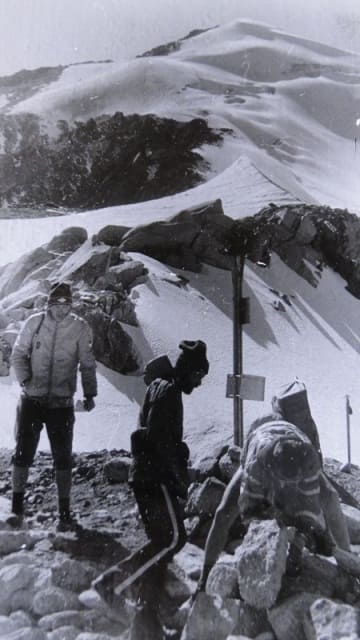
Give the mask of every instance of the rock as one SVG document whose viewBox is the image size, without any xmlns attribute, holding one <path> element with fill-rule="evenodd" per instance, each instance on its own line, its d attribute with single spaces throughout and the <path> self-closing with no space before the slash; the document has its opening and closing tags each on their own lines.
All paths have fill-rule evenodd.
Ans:
<svg viewBox="0 0 360 640">
<path fill-rule="evenodd" d="M 232 598 L 239 599 L 239 581 L 238 572 L 236 564 L 236 559 L 232 558 L 231 561 L 226 562 L 226 560 L 222 559 L 216 563 L 210 572 L 207 582 L 206 588 L 206 592 L 211 595 L 218 595 L 224 598 Z"/>
<path fill-rule="evenodd" d="M 41 629 L 33 627 L 24 627 L 8 634 L 2 637 L 2 640 L 47 640 L 45 633 Z"/>
<path fill-rule="evenodd" d="M 238 622 L 239 616 L 239 600 L 223 599 L 219 596 L 210 596 L 206 593 L 200 592 L 197 596 L 181 636 L 181 640 L 225 640 L 234 630 Z"/>
<path fill-rule="evenodd" d="M 19 610 L 14 612 L 10 614 L 10 620 L 17 626 L 15 627 L 21 629 L 19 628 L 25 627 L 32 626 L 34 622 L 32 618 L 27 612 Z"/>
<path fill-rule="evenodd" d="M 92 247 L 90 242 L 86 241 L 74 252 L 68 258 L 57 272 L 57 279 L 62 281 L 71 279 L 74 283 L 84 281 L 87 285 L 92 286 L 99 276 L 103 275 L 108 269 L 110 265 L 112 249 L 105 245 L 99 245 Z"/>
<path fill-rule="evenodd" d="M 301 573 L 296 577 L 292 577 L 284 576 L 282 582 L 282 589 L 279 597 L 287 597 L 296 593 L 308 592 L 317 594 L 327 598 L 338 598 L 350 604 L 355 603 L 360 597 L 360 586 L 358 580 L 342 569 L 335 563 L 329 559 L 311 554 L 304 548 L 303 557 L 303 563 Z"/>
<path fill-rule="evenodd" d="M 90 308 L 88 305 L 76 306 L 76 312 L 87 320 L 93 332 L 93 348 L 96 359 L 108 367 L 124 374 L 133 372 L 139 369 L 138 357 L 136 346 L 130 335 L 122 328 L 121 324 L 112 318 L 111 320 L 100 308 Z"/>
<path fill-rule="evenodd" d="M 183 569 L 175 561 L 168 565 L 164 590 L 174 604 L 175 603 L 178 607 L 187 600 L 195 591 L 197 582 L 189 578 Z"/>
<path fill-rule="evenodd" d="M 221 501 L 225 488 L 225 484 L 213 477 L 206 479 L 203 484 L 195 483 L 190 487 L 187 502 L 186 511 L 189 515 L 193 515 L 197 514 L 202 515 L 213 515 Z"/>
<path fill-rule="evenodd" d="M 67 558 L 51 568 L 53 585 L 65 589 L 76 592 L 80 592 L 87 588 L 95 577 L 95 572 L 83 563 L 73 559 Z"/>
<path fill-rule="evenodd" d="M 84 628 L 85 622 L 84 612 L 77 610 L 69 610 L 67 611 L 61 611 L 50 614 L 44 616 L 39 619 L 38 624 L 43 630 L 48 631 L 52 631 L 60 627 L 67 626 L 74 626 L 80 629 Z"/>
<path fill-rule="evenodd" d="M 276 638 L 278 640 L 304 640 L 304 617 L 309 615 L 311 605 L 320 598 L 318 594 L 304 593 L 290 597 L 271 609 L 268 613 L 268 617 Z"/>
<path fill-rule="evenodd" d="M 36 593 L 33 599 L 33 610 L 37 615 L 42 616 L 53 613 L 55 612 L 80 608 L 80 603 L 78 597 L 73 592 L 55 587 L 48 587 L 50 588 L 40 590 Z"/>
<path fill-rule="evenodd" d="M 99 243 L 103 243 L 107 245 L 114 246 L 120 246 L 124 236 L 130 229 L 129 227 L 121 225 L 107 225 L 101 229 L 92 239 L 93 244 Z"/>
<path fill-rule="evenodd" d="M 114 640 L 114 636 L 111 636 L 105 633 L 99 632 L 101 633 L 86 632 L 82 632 L 77 636 L 77 640 Z"/>
<path fill-rule="evenodd" d="M 121 284 L 124 289 L 129 289 L 133 285 L 137 278 L 146 274 L 145 267 L 143 263 L 139 261 L 135 260 L 131 260 L 118 265 L 114 266 L 109 269 L 110 274 L 113 276 L 118 284 Z"/>
<path fill-rule="evenodd" d="M 45 247 L 48 251 L 60 253 L 67 252 L 65 251 L 73 252 L 76 250 L 87 240 L 88 236 L 86 229 L 79 227 L 68 227 L 62 231 L 59 235 L 53 237 L 50 241 Z"/>
<path fill-rule="evenodd" d="M 342 503 L 341 508 L 346 520 L 347 525 L 351 544 L 360 544 L 360 510 L 348 505 Z"/>
<path fill-rule="evenodd" d="M 341 463 L 332 459 L 326 458 L 324 461 L 324 469 L 327 475 L 333 483 L 335 483 L 337 489 L 341 500 L 356 508 L 360 508 L 360 468 L 353 465 L 351 467 L 351 473 L 346 473 L 341 470 Z M 341 490 L 345 491 L 346 495 L 341 495 Z M 348 502 L 347 497 L 353 498 Z"/>
<path fill-rule="evenodd" d="M 203 564 L 204 554 L 203 550 L 197 546 L 187 542 L 184 546 L 173 558 L 173 562 L 177 564 L 186 575 L 192 580 L 199 580 Z"/>
<path fill-rule="evenodd" d="M 105 477 L 111 482 L 117 483 L 122 482 L 127 482 L 129 476 L 129 472 L 131 464 L 131 459 L 128 457 L 122 456 L 113 458 L 105 463 L 103 470 Z"/>
<path fill-rule="evenodd" d="M 212 456 L 206 456 L 200 459 L 193 463 L 192 468 L 193 473 L 194 471 L 195 477 L 197 482 L 203 482 L 209 477 L 218 475 L 218 461 L 215 456 L 211 455 Z"/>
<path fill-rule="evenodd" d="M 239 456 L 235 456 L 234 453 L 235 448 L 234 446 L 232 452 L 229 451 L 223 455 L 220 459 L 218 464 L 220 479 L 227 484 L 231 480 L 233 476 L 239 468 L 240 460 L 240 448 L 236 447 L 237 452 Z"/>
<path fill-rule="evenodd" d="M 286 529 L 281 529 L 275 520 L 255 521 L 251 522 L 242 544 L 236 551 L 238 562 L 240 595 L 247 603 L 259 609 L 271 607 L 275 603 L 281 587 L 282 578 L 285 572 L 286 566 L 288 539 Z"/>
<path fill-rule="evenodd" d="M 80 630 L 73 626 L 62 626 L 47 634 L 47 640 L 75 640 L 79 636 Z"/>
<path fill-rule="evenodd" d="M 306 637 L 309 640 L 314 640 L 324 638 L 328 640 L 358 640 L 360 627 L 360 612 L 358 608 L 324 599 L 319 599 L 310 606 L 310 615 L 306 617 L 305 627 Z"/>
<path fill-rule="evenodd" d="M 224 215 L 221 200 L 211 201 L 180 212 L 167 220 L 139 226 L 132 229 L 124 236 L 121 246 L 122 251 L 128 251 L 140 252 L 166 263 L 181 268 L 188 268 L 193 261 L 196 271 L 199 260 L 215 266 L 227 269 L 231 268 L 231 258 L 223 253 L 225 236 L 233 224 L 233 220 Z"/>
<path fill-rule="evenodd" d="M 1 638 L 5 635 L 19 628 L 16 624 L 9 616 L 1 615 L 0 616 L 0 636 Z M 22 627 L 26 625 L 21 625 Z"/>
<path fill-rule="evenodd" d="M 39 247 L 34 250 L 22 256 L 22 257 L 6 266 L 0 276 L 0 298 L 4 298 L 14 292 L 19 292 L 26 277 L 29 274 L 39 267 L 45 264 L 53 258 L 53 255 L 43 247 Z"/>
<path fill-rule="evenodd" d="M 11 601 L 15 593 L 23 590 L 27 590 L 38 574 L 38 570 L 31 566 L 21 565 L 11 565 L 0 568 L 0 591 L 1 595 L 0 608 L 0 612 L 7 614 L 11 609 Z"/>
</svg>

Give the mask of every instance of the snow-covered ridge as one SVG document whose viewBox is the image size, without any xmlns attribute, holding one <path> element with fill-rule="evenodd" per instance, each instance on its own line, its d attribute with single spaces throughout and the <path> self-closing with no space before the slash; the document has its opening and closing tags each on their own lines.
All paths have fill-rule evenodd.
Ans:
<svg viewBox="0 0 360 640">
<path fill-rule="evenodd" d="M 315 201 L 356 211 L 360 210 L 359 159 L 355 142 L 359 112 L 360 87 L 359 56 L 274 30 L 261 24 L 237 21 L 181 41 L 180 49 L 168 55 L 139 58 L 131 62 L 73 66 L 64 69 L 58 79 L 45 86 L 29 99 L 20 102 L 9 112 L 15 114 L 26 112 L 37 114 L 48 131 L 55 132 L 57 120 L 64 119 L 70 122 L 120 111 L 124 113 L 153 114 L 182 121 L 200 117 L 205 118 L 211 127 L 225 127 L 233 130 L 232 152 L 225 163 L 223 150 L 209 153 L 209 149 L 201 149 L 203 156 L 211 159 L 214 173 L 221 164 L 223 170 L 238 158 L 246 156 L 271 180 L 283 172 L 285 181 L 290 174 L 307 201 Z M 292 196 L 297 197 L 296 189 L 291 189 Z"/>
</svg>

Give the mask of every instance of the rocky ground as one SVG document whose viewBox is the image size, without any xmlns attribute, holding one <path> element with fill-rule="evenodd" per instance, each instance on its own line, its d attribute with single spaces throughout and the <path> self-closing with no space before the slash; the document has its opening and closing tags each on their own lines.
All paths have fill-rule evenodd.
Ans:
<svg viewBox="0 0 360 640">
<path fill-rule="evenodd" d="M 349 528 L 353 553 L 350 571 L 339 566 L 333 559 L 305 552 L 303 567 L 299 576 L 291 578 L 284 573 L 290 532 L 278 526 L 275 520 L 254 521 L 246 533 L 235 526 L 230 533 L 228 545 L 209 575 L 206 593 L 199 593 L 190 612 L 189 604 L 196 587 L 203 561 L 203 544 L 214 514 L 228 482 L 238 465 L 240 452 L 239 447 L 222 447 L 198 460 L 191 471 L 193 480 L 186 505 L 186 524 L 190 540 L 168 566 L 164 589 L 159 590 L 158 605 L 167 640 L 260 640 L 340 640 L 343 629 L 348 629 L 351 640 L 360 640 L 360 552 L 360 469 L 352 465 L 350 474 L 344 473 L 336 460 L 325 460 L 326 473 L 338 487 Z M 131 457 L 127 451 L 99 451 L 74 455 L 73 471 L 73 509 L 81 526 L 76 532 L 60 533 L 56 531 L 56 491 L 50 453 L 39 452 L 30 474 L 26 496 L 26 524 L 23 530 L 14 530 L 5 522 L 10 510 L 11 486 L 11 452 L 1 449 L 0 454 L 0 639 L 6 640 L 127 640 L 135 609 L 133 597 L 120 598 L 114 607 L 108 607 L 91 587 L 92 580 L 106 567 L 121 559 L 146 539 L 127 477 Z M 159 640 L 145 633 L 143 640 Z"/>
<path fill-rule="evenodd" d="M 145 536 L 132 491 L 127 482 L 112 482 L 106 473 L 106 466 L 112 460 L 120 458 L 130 460 L 129 453 L 121 450 L 104 451 L 74 454 L 73 465 L 72 509 L 76 518 L 85 531 L 109 533 L 109 537 L 118 540 L 127 549 L 131 550 L 143 542 Z M 57 495 L 51 453 L 39 451 L 30 472 L 25 501 L 26 521 L 31 529 L 44 529 L 50 532 L 55 531 L 57 519 Z M 0 452 L 0 495 L 11 500 L 11 452 L 3 449 Z M 98 550 L 94 558 L 99 561 Z M 92 550 L 89 546 L 88 553 L 90 558 Z M 105 549 L 103 561 L 107 562 Z"/>
</svg>

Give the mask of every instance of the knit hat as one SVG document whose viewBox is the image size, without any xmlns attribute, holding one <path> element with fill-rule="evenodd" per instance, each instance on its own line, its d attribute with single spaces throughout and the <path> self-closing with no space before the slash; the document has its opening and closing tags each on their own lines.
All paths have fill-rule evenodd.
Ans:
<svg viewBox="0 0 360 640">
<path fill-rule="evenodd" d="M 52 285 L 48 298 L 48 306 L 56 304 L 72 304 L 72 293 L 70 284 L 63 282 L 61 283 L 57 282 Z"/>
<path fill-rule="evenodd" d="M 201 371 L 205 375 L 209 372 L 209 363 L 206 356 L 206 344 L 201 340 L 194 341 L 184 340 L 178 345 L 182 352 L 181 352 L 176 362 L 175 367 L 178 373 L 197 371 Z"/>
</svg>

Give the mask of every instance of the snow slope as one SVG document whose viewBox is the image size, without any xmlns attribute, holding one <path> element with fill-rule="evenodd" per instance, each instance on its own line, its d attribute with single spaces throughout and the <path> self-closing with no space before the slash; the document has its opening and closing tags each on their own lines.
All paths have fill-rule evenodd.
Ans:
<svg viewBox="0 0 360 640">
<path fill-rule="evenodd" d="M 182 41 L 180 50 L 167 56 L 145 57 L 128 62 L 73 66 L 65 69 L 59 80 L 45 87 L 29 99 L 21 101 L 12 109 L 12 113 L 29 111 L 40 115 L 50 131 L 54 130 L 57 120 L 85 119 L 117 111 L 128 113 L 152 113 L 181 120 L 204 116 L 213 127 L 232 128 L 231 148 L 213 150 L 210 155 L 216 169 L 216 155 L 221 158 L 220 164 L 225 168 L 244 156 L 261 172 L 285 190 L 290 186 L 290 195 L 309 202 L 315 201 L 356 211 L 360 210 L 359 161 L 355 141 L 358 131 L 360 87 L 359 56 L 274 30 L 260 24 L 238 21 Z M 205 148 L 202 152 L 206 158 L 209 150 Z"/>
<path fill-rule="evenodd" d="M 0 264 L 5 264 L 29 250 L 44 243 L 63 228 L 75 225 L 85 227 L 90 235 L 108 223 L 133 225 L 166 218 L 182 209 L 210 199 L 222 198 L 225 213 L 235 218 L 254 213 L 271 201 L 278 204 L 297 201 L 323 202 L 359 211 L 360 197 L 358 158 L 354 149 L 355 120 L 358 114 L 359 82 L 356 59 L 338 51 L 253 24 L 237 22 L 188 40 L 180 51 L 166 58 L 145 58 L 124 66 L 73 67 L 65 71 L 59 82 L 16 108 L 37 110 L 50 119 L 56 114 L 95 115 L 106 106 L 126 111 L 147 112 L 190 118 L 207 111 L 213 124 L 233 127 L 236 135 L 227 139 L 223 148 L 202 150 L 212 158 L 212 175 L 208 181 L 194 189 L 160 200 L 53 218 L 0 220 Z M 358 358 L 359 346 L 359 301 L 346 292 L 342 279 L 327 268 L 314 289 L 274 256 L 268 270 L 248 264 L 245 271 L 245 293 L 251 300 L 251 323 L 244 327 L 244 373 L 266 376 L 265 403 L 244 401 L 245 423 L 269 409 L 271 398 L 280 386 L 297 376 L 306 383 L 324 454 L 346 461 L 345 396 L 349 393 L 354 412 L 352 416 L 352 460 L 360 465 Z M 135 288 L 133 294 L 140 326 L 131 330 L 144 360 L 166 351 L 175 359 L 179 340 L 202 338 L 208 343 L 210 371 L 201 388 L 185 399 L 186 436 L 195 457 L 214 443 L 232 441 L 232 401 L 225 398 L 226 376 L 232 369 L 231 274 L 205 266 L 202 274 L 184 273 L 190 282 L 182 289 L 170 282 L 172 269 L 144 256 L 139 256 L 150 269 L 150 281 Z M 99 365 L 99 395 L 95 412 L 76 414 L 75 449 L 129 447 L 129 435 L 134 428 L 145 388 L 140 376 L 121 376 Z M 3 419 L 1 430 L 3 446 L 13 446 L 12 428 L 18 391 L 14 378 L 0 378 Z M 272 288 L 291 296 L 285 312 L 276 310 L 272 303 L 278 299 Z M 41 446 L 48 447 L 44 437 Z"/>
</svg>

